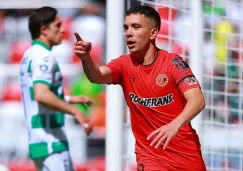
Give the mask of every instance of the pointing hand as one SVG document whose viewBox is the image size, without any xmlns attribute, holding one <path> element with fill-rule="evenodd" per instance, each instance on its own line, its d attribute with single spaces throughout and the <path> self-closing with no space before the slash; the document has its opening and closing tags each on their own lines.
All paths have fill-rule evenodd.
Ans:
<svg viewBox="0 0 243 171">
<path fill-rule="evenodd" d="M 90 42 L 87 42 L 83 40 L 77 32 L 74 33 L 74 34 L 76 38 L 77 42 L 74 45 L 74 52 L 78 58 L 79 57 L 82 60 L 86 58 L 90 58 L 90 54 L 91 48 L 92 47 Z"/>
</svg>

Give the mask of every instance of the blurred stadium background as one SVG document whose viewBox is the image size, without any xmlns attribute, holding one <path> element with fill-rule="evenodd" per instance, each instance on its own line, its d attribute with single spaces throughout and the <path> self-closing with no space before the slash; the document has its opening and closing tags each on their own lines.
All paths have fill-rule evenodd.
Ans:
<svg viewBox="0 0 243 171">
<path fill-rule="evenodd" d="M 34 1 L 26 0 L 12 1 L 0 0 L 0 133 L 0 167 L 0 171 L 4 170 L 3 164 L 11 171 L 35 171 L 33 165 L 29 160 L 27 148 L 27 136 L 18 80 L 18 65 L 23 53 L 31 44 L 31 39 L 28 29 L 28 15 L 32 8 L 36 8 L 47 5 L 57 8 L 66 30 L 62 44 L 53 48 L 53 52 L 60 64 L 65 78 L 65 92 L 69 94 L 85 94 L 95 99 L 96 105 L 89 110 L 81 109 L 95 121 L 96 127 L 93 134 L 87 138 L 72 117 L 67 117 L 67 131 L 72 158 L 78 171 L 105 171 L 105 160 L 106 118 L 106 104 L 110 105 L 106 96 L 106 88 L 102 85 L 91 84 L 83 73 L 80 61 L 75 57 L 72 49 L 74 40 L 73 32 L 78 31 L 84 40 L 93 42 L 92 57 L 98 63 L 103 65 L 106 61 L 106 55 L 109 48 L 107 26 L 112 26 L 107 19 L 107 4 L 109 0 L 72 0 L 66 1 L 46 0 Z M 194 125 L 200 137 L 204 159 L 208 171 L 243 171 L 243 165 L 243 117 L 243 86 L 242 82 L 243 72 L 243 0 L 150 0 L 144 1 L 128 0 L 123 2 L 124 7 L 123 11 L 135 4 L 144 4 L 152 6 L 160 13 L 162 24 L 159 37 L 157 41 L 159 47 L 179 54 L 188 62 L 200 81 L 206 101 L 206 108 L 195 121 Z M 124 168 L 117 168 L 116 171 L 121 170 L 131 171 L 136 170 L 133 149 L 134 142 L 129 125 L 129 114 L 126 109 L 125 105 L 121 104 L 125 115 L 122 141 L 118 143 L 124 154 L 121 158 L 124 164 Z M 124 42 L 116 45 L 125 48 Z M 120 13 L 111 16 L 116 18 Z M 112 146 L 108 146 L 111 150 L 115 150 Z M 117 41 L 114 36 L 113 44 Z M 120 113 L 115 111 L 114 115 Z"/>
</svg>

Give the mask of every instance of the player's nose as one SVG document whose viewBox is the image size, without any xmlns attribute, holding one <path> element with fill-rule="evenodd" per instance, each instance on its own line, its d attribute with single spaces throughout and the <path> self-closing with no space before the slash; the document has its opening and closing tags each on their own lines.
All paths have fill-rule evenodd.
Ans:
<svg viewBox="0 0 243 171">
<path fill-rule="evenodd" d="M 128 29 L 126 29 L 125 33 L 126 37 L 131 37 L 132 35 L 132 31 L 129 27 Z"/>
<path fill-rule="evenodd" d="M 64 27 L 62 25 L 61 29 L 61 33 L 65 33 L 66 31 Z"/>
</svg>

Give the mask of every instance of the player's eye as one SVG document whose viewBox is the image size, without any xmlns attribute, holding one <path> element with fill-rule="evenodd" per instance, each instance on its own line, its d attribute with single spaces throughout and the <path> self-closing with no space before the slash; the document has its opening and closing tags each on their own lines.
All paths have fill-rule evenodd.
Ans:
<svg viewBox="0 0 243 171">
<path fill-rule="evenodd" d="M 60 28 L 62 24 L 60 23 L 59 22 L 56 26 L 59 28 Z"/>
<path fill-rule="evenodd" d="M 124 30 L 127 30 L 128 28 L 129 27 L 125 25 L 123 26 Z"/>
</svg>

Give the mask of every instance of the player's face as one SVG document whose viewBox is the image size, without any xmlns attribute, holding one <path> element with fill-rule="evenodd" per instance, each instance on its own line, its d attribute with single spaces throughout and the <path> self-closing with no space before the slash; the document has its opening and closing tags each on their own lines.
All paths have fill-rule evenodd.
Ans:
<svg viewBox="0 0 243 171">
<path fill-rule="evenodd" d="M 46 29 L 46 33 L 49 41 L 51 45 L 57 45 L 61 43 L 63 34 L 65 30 L 64 29 L 62 25 L 62 24 L 61 20 L 59 16 L 56 16 L 55 20 L 51 23 L 49 25 Z"/>
<path fill-rule="evenodd" d="M 126 16 L 124 24 L 124 28 L 125 32 L 126 40 L 127 45 L 131 53 L 138 53 L 145 52 L 149 47 L 152 39 L 151 38 L 152 29 L 154 29 L 154 22 L 147 17 L 143 16 L 145 15 L 137 14 L 132 14 L 128 16 Z"/>
</svg>

